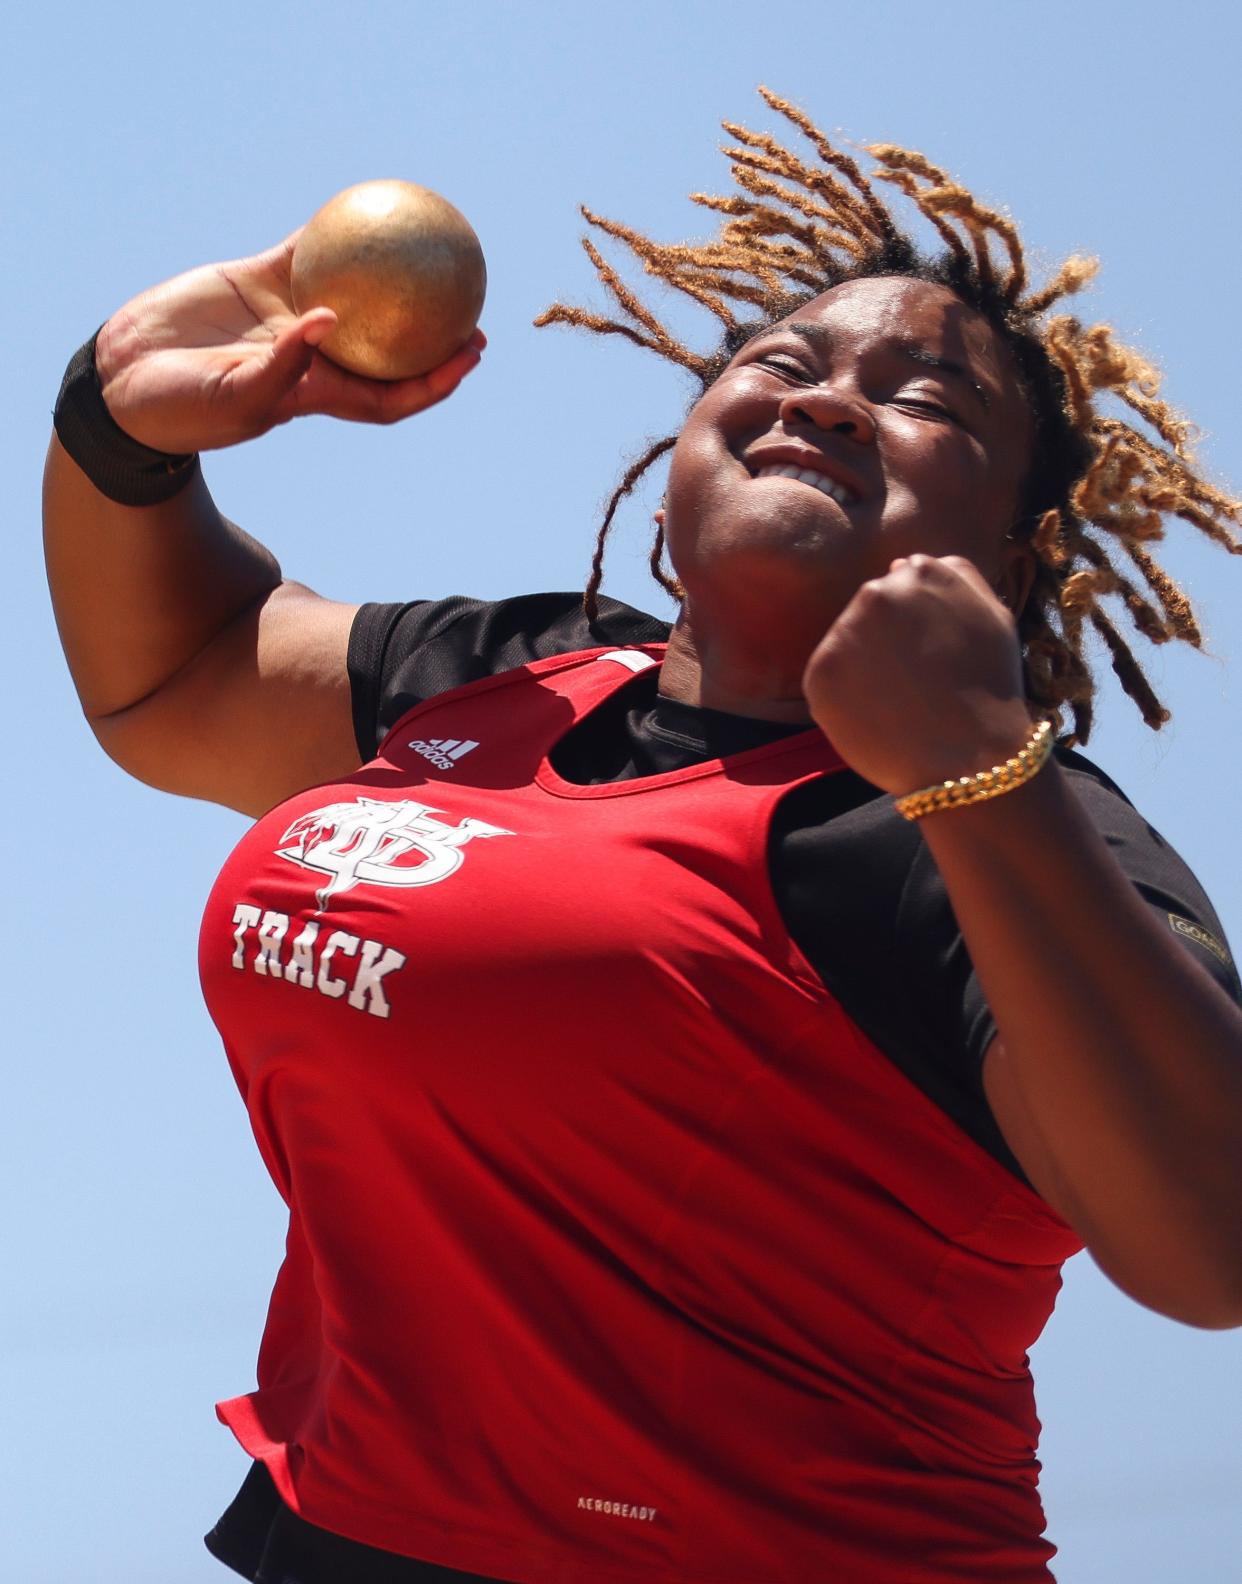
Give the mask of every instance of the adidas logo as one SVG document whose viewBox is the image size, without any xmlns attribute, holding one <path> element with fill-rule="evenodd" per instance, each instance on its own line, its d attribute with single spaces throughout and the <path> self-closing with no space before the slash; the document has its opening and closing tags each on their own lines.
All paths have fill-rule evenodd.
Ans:
<svg viewBox="0 0 1242 1584">
<path fill-rule="evenodd" d="M 454 768 L 455 762 L 480 745 L 476 740 L 444 739 L 417 739 L 409 741 L 408 746 L 424 757 L 441 770 L 449 771 Z"/>
</svg>

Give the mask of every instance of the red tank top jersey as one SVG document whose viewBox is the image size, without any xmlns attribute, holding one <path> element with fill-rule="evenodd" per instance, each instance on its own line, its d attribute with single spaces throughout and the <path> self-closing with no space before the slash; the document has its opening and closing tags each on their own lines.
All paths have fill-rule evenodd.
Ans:
<svg viewBox="0 0 1242 1584">
<path fill-rule="evenodd" d="M 859 1032 L 791 941 L 770 888 L 766 844 L 772 811 L 791 787 L 841 766 L 818 731 L 661 775 L 592 786 L 565 783 L 546 757 L 561 735 L 662 652 L 656 647 L 555 657 L 433 698 L 403 717 L 372 762 L 343 782 L 302 792 L 257 821 L 228 860 L 208 902 L 201 938 L 201 977 L 268 1168 L 290 1211 L 287 1251 L 272 1297 L 254 1391 L 217 1408 L 293 1509 L 318 1526 L 400 1554 L 527 1584 L 829 1584 L 1048 1581 L 1027 1349 L 1043 1328 L 1076 1238 L 1042 1201 L 973 1141 Z"/>
</svg>

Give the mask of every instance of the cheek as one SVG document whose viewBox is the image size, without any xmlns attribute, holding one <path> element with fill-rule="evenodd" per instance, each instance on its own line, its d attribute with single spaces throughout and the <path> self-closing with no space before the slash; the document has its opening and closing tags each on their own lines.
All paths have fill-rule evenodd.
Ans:
<svg viewBox="0 0 1242 1584">
<path fill-rule="evenodd" d="M 672 451 L 666 485 L 667 530 L 671 538 L 694 527 L 717 509 L 741 480 L 735 478 L 722 441 L 706 414 L 700 419 L 697 407 L 687 420 Z"/>
<path fill-rule="evenodd" d="M 972 541 L 989 542 L 1009 527 L 1017 495 L 1008 481 L 990 466 L 979 444 L 972 437 L 947 429 L 930 434 L 896 435 L 888 440 L 885 471 L 887 481 L 886 520 L 914 523 L 937 537 L 947 537 L 948 547 L 971 554 Z"/>
</svg>

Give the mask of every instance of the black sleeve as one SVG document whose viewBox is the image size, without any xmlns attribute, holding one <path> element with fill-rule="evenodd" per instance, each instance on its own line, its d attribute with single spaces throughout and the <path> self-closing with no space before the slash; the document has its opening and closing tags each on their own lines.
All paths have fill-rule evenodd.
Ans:
<svg viewBox="0 0 1242 1584">
<path fill-rule="evenodd" d="M 782 804 L 772 830 L 773 880 L 790 932 L 851 1019 L 918 1086 L 971 1136 L 1019 1177 L 1023 1175 L 989 1109 L 982 1083 L 982 1059 L 997 1030 L 938 869 L 916 826 L 900 818 L 889 799 L 846 772 L 798 787 Z M 1070 784 L 1123 870 L 1160 919 L 1235 1001 L 1242 1003 L 1242 989 L 1214 910 L 1189 868 L 1102 772 L 1078 754 L 1057 750 Z"/>
<path fill-rule="evenodd" d="M 422 701 L 453 688 L 542 658 L 608 645 L 662 642 L 668 637 L 668 623 L 601 595 L 597 621 L 587 621 L 580 591 L 528 595 L 492 602 L 461 596 L 399 604 L 365 604 L 358 610 L 351 632 L 348 658 L 355 736 L 363 762 L 372 759 L 383 736 L 402 715 Z"/>
<path fill-rule="evenodd" d="M 1212 904 L 1194 874 L 1164 838 L 1148 824 L 1119 789 L 1101 770 L 1080 754 L 1061 750 L 1058 755 L 1070 785 L 1120 866 L 1158 918 L 1234 1000 L 1242 1005 L 1242 992 L 1238 972 Z M 972 1071 L 980 1071 L 987 1047 L 997 1030 L 972 967 L 963 984 L 961 1008 L 963 1051 Z"/>
</svg>

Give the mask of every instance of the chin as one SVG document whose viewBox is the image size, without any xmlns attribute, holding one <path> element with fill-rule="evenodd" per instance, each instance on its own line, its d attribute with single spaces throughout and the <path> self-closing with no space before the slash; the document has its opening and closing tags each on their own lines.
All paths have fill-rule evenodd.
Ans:
<svg viewBox="0 0 1242 1584">
<path fill-rule="evenodd" d="M 824 535 L 821 524 L 800 536 L 785 524 L 779 533 L 731 535 L 696 545 L 693 554 L 684 557 L 674 556 L 674 569 L 689 594 L 710 595 L 713 602 L 760 604 L 777 610 L 842 608 L 863 579 L 855 565 L 847 565 L 841 541 Z"/>
</svg>

